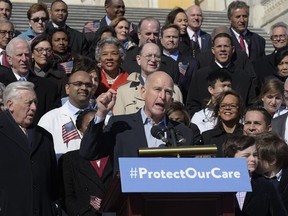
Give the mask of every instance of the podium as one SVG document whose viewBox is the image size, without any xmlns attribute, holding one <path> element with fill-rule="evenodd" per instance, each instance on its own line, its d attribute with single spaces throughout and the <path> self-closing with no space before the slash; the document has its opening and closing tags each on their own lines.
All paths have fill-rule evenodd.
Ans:
<svg viewBox="0 0 288 216">
<path fill-rule="evenodd" d="M 177 215 L 186 216 L 194 215 L 209 216 L 234 216 L 234 193 L 229 192 L 223 193 L 214 192 L 212 193 L 122 193 L 121 190 L 120 176 L 118 172 L 115 176 L 110 188 L 103 200 L 101 210 L 104 212 L 116 212 L 117 216 L 159 216 L 163 215 L 168 216 L 173 216 Z"/>
</svg>

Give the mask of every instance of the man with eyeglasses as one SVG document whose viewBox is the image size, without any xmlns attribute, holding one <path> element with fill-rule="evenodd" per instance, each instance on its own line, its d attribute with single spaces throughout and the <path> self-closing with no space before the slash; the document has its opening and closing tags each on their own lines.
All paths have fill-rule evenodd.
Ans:
<svg viewBox="0 0 288 216">
<path fill-rule="evenodd" d="M 128 72 L 129 73 L 138 72 L 138 73 L 142 72 L 140 67 L 137 63 L 136 56 L 138 55 L 139 51 L 139 47 L 147 43 L 156 43 L 156 45 L 159 41 L 160 25 L 160 21 L 153 17 L 143 17 L 139 22 L 137 30 L 138 30 L 139 45 L 127 51 L 125 59 L 121 67 L 123 70 Z M 161 59 L 160 66 L 159 70 L 163 71 L 169 74 L 172 78 L 174 82 L 177 82 L 177 78 L 176 76 L 179 72 L 178 66 L 176 62 L 172 59 L 167 56 L 163 55 Z"/>
<path fill-rule="evenodd" d="M 113 114 L 115 115 L 135 113 L 144 106 L 144 100 L 141 94 L 141 90 L 145 83 L 147 76 L 152 73 L 158 70 L 160 66 L 161 58 L 161 53 L 160 48 L 157 44 L 151 43 L 147 43 L 139 47 L 139 52 L 136 57 L 138 65 L 141 67 L 141 73 L 135 72 L 130 74 L 127 79 L 128 82 L 120 86 L 117 90 L 117 96 L 114 108 L 113 109 Z M 174 100 L 182 102 L 182 95 L 180 90 L 178 86 L 174 85 L 173 98 Z"/>
<path fill-rule="evenodd" d="M 285 47 L 288 45 L 288 27 L 286 23 L 282 22 L 278 22 L 274 24 L 273 24 L 270 29 L 270 38 L 272 42 L 273 48 L 274 46 L 274 51 L 270 54 L 258 59 L 254 64 L 254 69 L 256 74 L 258 78 L 258 88 L 261 89 L 261 87 L 265 81 L 265 78 L 272 75 L 277 74 L 278 70 L 277 66 L 275 63 L 275 56 L 277 52 L 280 48 Z"/>
<path fill-rule="evenodd" d="M 51 34 L 55 28 L 61 28 L 65 29 L 68 34 L 69 38 L 69 42 L 68 46 L 72 54 L 75 54 L 88 55 L 88 43 L 84 35 L 80 32 L 70 27 L 66 24 L 66 21 L 68 17 L 68 7 L 66 3 L 64 1 L 60 0 L 55 0 L 51 3 L 50 10 L 50 16 L 51 20 L 48 24 L 46 30 L 48 34 Z"/>
<path fill-rule="evenodd" d="M 0 20 L 0 59 L 1 65 L 6 67 L 10 68 L 10 66 L 8 62 L 6 52 L 5 50 L 7 45 L 13 37 L 14 35 L 14 28 L 13 24 L 9 20 L 1 19 Z"/>
<path fill-rule="evenodd" d="M 28 81 L 32 82 L 35 86 L 35 90 L 37 98 L 38 104 L 37 110 L 36 114 L 34 118 L 34 122 L 36 125 L 42 115 L 43 115 L 50 110 L 60 105 L 60 96 L 57 91 L 57 85 L 49 80 L 45 78 L 36 76 L 31 70 L 31 63 L 32 57 L 30 47 L 26 40 L 18 37 L 14 38 L 7 44 L 6 49 L 7 58 L 10 68 L 7 68 L 3 66 L 0 66 L 0 80 L 5 86 L 13 82 L 21 80 L 22 81 Z"/>
<path fill-rule="evenodd" d="M 54 109 L 46 113 L 39 121 L 38 125 L 42 127 L 52 134 L 54 142 L 54 147 L 57 159 L 63 154 L 69 151 L 76 150 L 80 149 L 81 134 L 76 127 L 76 120 L 79 113 L 85 109 L 92 108 L 89 103 L 89 101 L 92 96 L 93 83 L 90 75 L 85 71 L 80 70 L 71 74 L 69 78 L 68 82 L 65 87 L 68 100 L 59 108 Z"/>
<path fill-rule="evenodd" d="M 195 72 L 191 80 L 188 93 L 186 104 L 191 116 L 196 112 L 204 108 L 204 100 L 210 97 L 208 90 L 208 86 L 207 79 L 208 75 L 217 71 L 222 71 L 226 72 L 231 76 L 233 89 L 241 96 L 246 106 L 254 99 L 256 95 L 255 88 L 252 77 L 241 68 L 234 64 L 231 60 L 235 49 L 232 42 L 232 38 L 229 34 L 225 33 L 218 33 L 214 38 L 212 42 L 212 47 L 211 49 L 214 56 L 214 61 L 207 66 L 200 69 Z"/>
</svg>

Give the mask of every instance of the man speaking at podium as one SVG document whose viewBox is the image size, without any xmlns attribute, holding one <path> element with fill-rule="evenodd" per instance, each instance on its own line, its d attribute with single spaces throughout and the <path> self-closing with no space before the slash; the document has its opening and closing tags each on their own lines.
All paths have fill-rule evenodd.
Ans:
<svg viewBox="0 0 288 216">
<path fill-rule="evenodd" d="M 166 111 L 172 101 L 173 87 L 173 80 L 166 72 L 158 71 L 149 75 L 144 85 L 141 90 L 142 97 L 144 98 L 145 103 L 144 107 L 134 114 L 113 116 L 110 119 L 107 127 L 104 127 L 104 121 L 106 114 L 114 107 L 116 96 L 115 90 L 110 90 L 100 95 L 96 101 L 98 110 L 85 133 L 81 143 L 80 152 L 81 156 L 89 160 L 99 159 L 110 154 L 114 159 L 114 171 L 119 170 L 118 157 L 138 157 L 138 148 L 149 147 L 157 147 L 163 145 L 163 141 L 152 136 L 151 132 L 151 128 L 156 125 L 163 129 L 165 137 L 172 146 L 194 145 L 200 143 L 201 137 L 198 129 L 193 131 L 189 128 L 182 124 L 169 120 L 166 115 Z"/>
</svg>

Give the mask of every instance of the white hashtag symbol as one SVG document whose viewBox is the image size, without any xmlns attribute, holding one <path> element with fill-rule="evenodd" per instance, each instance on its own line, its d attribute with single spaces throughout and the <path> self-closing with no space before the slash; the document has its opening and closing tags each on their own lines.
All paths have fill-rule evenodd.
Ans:
<svg viewBox="0 0 288 216">
<path fill-rule="evenodd" d="M 131 168 L 130 173 L 130 178 L 137 178 L 138 174 L 137 168 Z"/>
</svg>

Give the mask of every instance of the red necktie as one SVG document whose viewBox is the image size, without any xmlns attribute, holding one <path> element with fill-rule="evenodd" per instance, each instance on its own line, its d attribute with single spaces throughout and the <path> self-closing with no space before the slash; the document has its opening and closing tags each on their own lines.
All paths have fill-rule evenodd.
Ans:
<svg viewBox="0 0 288 216">
<path fill-rule="evenodd" d="M 10 68 L 10 66 L 7 59 L 6 52 L 4 49 L 1 53 L 2 55 L 2 65 L 6 67 Z"/>
<path fill-rule="evenodd" d="M 244 38 L 242 34 L 241 33 L 239 37 L 240 39 L 240 46 L 243 52 L 244 51 L 246 54 L 246 48 Z"/>
</svg>

